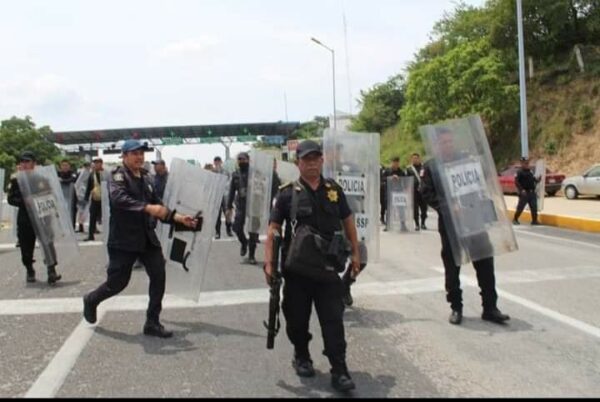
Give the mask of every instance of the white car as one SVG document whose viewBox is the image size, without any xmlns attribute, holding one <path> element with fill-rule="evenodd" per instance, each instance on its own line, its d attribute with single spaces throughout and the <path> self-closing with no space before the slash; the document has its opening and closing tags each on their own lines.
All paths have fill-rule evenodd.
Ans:
<svg viewBox="0 0 600 402">
<path fill-rule="evenodd" d="M 562 189 L 563 193 L 567 199 L 575 199 L 580 195 L 593 195 L 600 196 L 600 164 L 595 164 L 581 175 L 577 176 L 567 177 L 562 183 Z"/>
</svg>

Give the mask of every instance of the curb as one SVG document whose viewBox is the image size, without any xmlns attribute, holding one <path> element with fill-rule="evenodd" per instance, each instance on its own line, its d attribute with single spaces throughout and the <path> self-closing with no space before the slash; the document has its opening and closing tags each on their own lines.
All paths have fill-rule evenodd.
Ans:
<svg viewBox="0 0 600 402">
<path fill-rule="evenodd" d="M 583 218 L 570 216 L 565 216 L 541 213 L 538 213 L 538 220 L 541 224 L 549 226 L 554 226 L 563 228 L 576 230 L 595 233 L 600 233 L 600 220 Z M 531 222 L 531 215 L 529 211 L 523 211 L 519 219 L 520 221 Z M 513 209 L 508 209 L 507 215 L 512 222 L 515 212 Z"/>
</svg>

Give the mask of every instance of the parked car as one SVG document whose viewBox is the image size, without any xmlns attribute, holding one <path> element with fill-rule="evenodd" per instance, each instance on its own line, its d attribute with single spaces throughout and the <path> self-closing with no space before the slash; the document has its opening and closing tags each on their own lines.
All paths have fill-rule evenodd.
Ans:
<svg viewBox="0 0 600 402">
<path fill-rule="evenodd" d="M 593 195 L 600 196 L 600 164 L 596 164 L 587 169 L 582 175 L 567 177 L 562 183 L 562 189 L 564 194 L 567 199 L 575 199 L 580 195 Z"/>
<path fill-rule="evenodd" d="M 517 172 L 520 168 L 520 164 L 512 164 L 499 173 L 499 179 L 502 190 L 504 194 L 517 194 L 517 189 L 515 183 L 515 177 Z M 545 193 L 549 196 L 553 196 L 561 189 L 561 185 L 566 176 L 562 174 L 552 172 L 548 169 L 546 169 Z M 534 169 L 535 163 L 531 163 L 532 169 Z"/>
</svg>

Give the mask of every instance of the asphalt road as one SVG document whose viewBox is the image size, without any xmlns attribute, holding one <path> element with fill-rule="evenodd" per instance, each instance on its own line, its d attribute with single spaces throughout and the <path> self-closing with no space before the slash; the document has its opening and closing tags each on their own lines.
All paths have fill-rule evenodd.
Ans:
<svg viewBox="0 0 600 402">
<path fill-rule="evenodd" d="M 429 231 L 402 235 L 381 232 L 381 260 L 369 264 L 353 289 L 355 305 L 345 312 L 348 366 L 357 387 L 353 397 L 600 397 L 600 263 L 600 236 L 546 227 L 517 226 L 518 251 L 495 259 L 500 309 L 511 316 L 510 324 L 502 326 L 482 321 L 479 292 L 471 265 L 464 266 L 462 276 L 465 317 L 461 326 L 451 326 L 447 320 L 450 309 L 445 300 L 439 238 L 432 218 L 428 219 Z M 213 242 L 200 302 L 194 303 L 168 295 L 165 299 L 162 322 L 176 334 L 168 340 L 145 337 L 142 333 L 147 299 L 147 276 L 143 270 L 135 270 L 129 286 L 121 295 L 102 305 L 97 326 L 83 322 L 81 296 L 104 281 L 105 256 L 102 244 L 84 245 L 77 263 L 57 267 L 64 278 L 56 287 L 48 287 L 41 263 L 36 264 L 39 282 L 27 285 L 18 250 L 11 248 L 6 232 L 0 236 L 5 245 L 0 254 L 2 278 L 0 290 L 0 397 L 46 396 L 73 397 L 342 397 L 329 387 L 329 364 L 321 352 L 323 347 L 318 323 L 313 313 L 311 351 L 318 376 L 307 380 L 297 377 L 290 365 L 293 350 L 283 330 L 276 338 L 274 351 L 265 349 L 266 335 L 262 322 L 267 316 L 268 293 L 260 266 L 241 265 L 238 244 L 230 238 Z M 42 260 L 39 249 L 36 253 L 38 261 Z M 262 256 L 262 243 L 256 255 Z"/>
</svg>

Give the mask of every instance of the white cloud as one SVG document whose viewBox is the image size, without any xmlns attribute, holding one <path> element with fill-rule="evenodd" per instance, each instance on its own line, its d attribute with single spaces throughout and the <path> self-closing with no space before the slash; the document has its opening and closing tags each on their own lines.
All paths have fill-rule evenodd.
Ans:
<svg viewBox="0 0 600 402">
<path fill-rule="evenodd" d="M 158 55 L 163 58 L 182 57 L 191 57 L 206 53 L 206 51 L 216 47 L 222 42 L 214 36 L 204 35 L 200 37 L 192 39 L 185 39 L 169 43 L 163 47 L 158 51 Z"/>
</svg>

